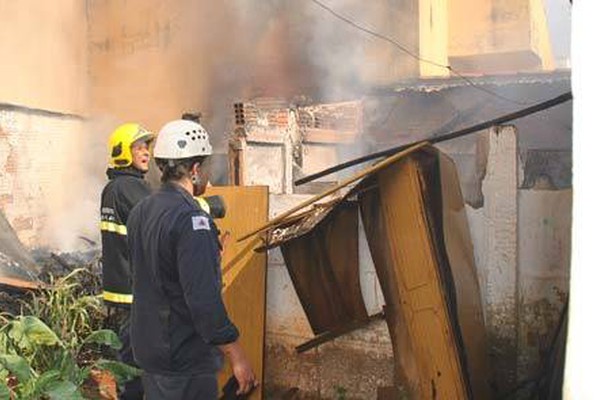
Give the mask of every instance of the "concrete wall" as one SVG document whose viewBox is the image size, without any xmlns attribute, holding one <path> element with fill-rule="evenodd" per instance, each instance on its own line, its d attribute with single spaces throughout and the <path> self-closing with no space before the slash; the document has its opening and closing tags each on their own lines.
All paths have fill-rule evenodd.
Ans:
<svg viewBox="0 0 600 400">
<path fill-rule="evenodd" d="M 482 0 L 475 2 L 464 0 L 449 0 L 450 39 L 449 48 L 451 56 L 460 56 L 522 50 L 529 50 L 529 23 L 530 17 L 528 1 L 518 0 Z M 470 23 L 464 23 L 467 17 Z"/>
<path fill-rule="evenodd" d="M 224 2 L 184 0 L 173 1 L 159 0 L 138 1 L 90 0 L 88 4 L 92 111 L 97 114 L 110 116 L 118 120 L 139 120 L 155 131 L 167 120 L 177 117 L 185 110 L 201 110 L 206 123 L 215 136 L 221 136 L 226 129 L 234 101 L 261 96 L 280 96 L 290 98 L 299 94 L 315 97 L 331 97 L 351 92 L 363 85 L 386 84 L 407 76 L 418 76 L 417 62 L 384 43 L 372 40 L 313 4 L 289 3 L 271 7 L 267 2 L 232 0 Z M 402 41 L 417 52 L 417 33 L 416 10 L 412 2 L 383 0 L 368 3 L 352 0 L 337 8 L 346 13 L 361 17 L 364 23 L 380 27 L 387 34 L 403 37 Z"/>
<path fill-rule="evenodd" d="M 138 121 L 153 130 L 158 130 L 165 122 L 179 117 L 182 111 L 206 108 L 208 103 L 208 84 L 203 79 L 211 65 L 203 61 L 200 51 L 193 48 L 194 30 L 185 18 L 183 2 L 170 2 L 158 0 L 142 1 L 93 1 L 88 2 L 91 95 L 92 101 L 92 112 L 97 115 L 106 115 L 118 121 Z M 197 42 L 202 43 L 207 39 L 199 37 Z M 199 23 L 207 23 L 206 16 Z"/>
<path fill-rule="evenodd" d="M 92 109 L 94 113 L 107 114 L 118 120 L 139 120 L 155 130 L 166 121 L 189 109 L 202 109 L 205 121 L 216 135 L 223 135 L 233 101 L 261 96 L 280 96 L 290 98 L 300 94 L 315 98 L 333 98 L 358 92 L 363 86 L 390 84 L 406 77 L 418 77 L 418 61 L 387 43 L 373 38 L 337 19 L 325 10 L 311 3 L 285 2 L 274 6 L 262 1 L 229 0 L 224 2 L 184 0 L 173 1 L 159 0 L 138 1 L 90 0 L 88 4 Z M 377 0 L 369 2 L 349 0 L 332 5 L 337 11 L 400 42 L 416 55 L 419 51 L 418 3 L 412 1 Z"/>
<path fill-rule="evenodd" d="M 481 136 L 479 143 L 472 141 L 472 163 L 484 159 L 482 173 L 477 172 L 474 166 L 470 171 L 481 186 L 482 203 L 476 206 L 467 205 L 467 212 L 479 275 L 493 370 L 499 392 L 511 389 L 517 383 L 534 377 L 553 336 L 568 292 L 568 283 L 570 272 L 571 214 L 572 189 L 551 189 L 537 184 L 529 189 L 522 189 L 524 161 L 519 157 L 517 142 L 518 132 L 509 127 L 495 129 Z M 447 144 L 443 146 L 459 163 L 464 162 L 464 154 L 456 151 L 469 152 L 464 142 L 460 145 Z M 481 146 L 482 139 L 486 144 Z"/>
<path fill-rule="evenodd" d="M 408 0 L 381 0 L 366 2 L 358 0 L 353 0 L 354 10 L 346 5 L 340 5 L 336 8 L 361 25 L 395 41 L 415 55 L 419 53 L 420 42 L 419 25 L 419 2 Z M 348 31 L 346 36 L 356 44 L 364 49 L 364 59 L 353 59 L 352 63 L 357 63 L 363 83 L 367 85 L 388 85 L 403 79 L 419 76 L 419 64 L 418 60 L 385 41 L 375 40 L 370 36 L 361 34 L 353 28 L 354 32 Z"/>
<path fill-rule="evenodd" d="M 87 90 L 87 26 L 85 10 L 85 1 L 78 0 L 36 1 L 16 1 L 2 0 L 0 4 L 0 11 L 3 21 L 0 25 L 0 47 L 2 51 L 0 67 L 0 102 L 63 113 L 82 114 L 86 112 Z"/>
<path fill-rule="evenodd" d="M 482 72 L 486 73 L 503 71 L 553 69 L 554 63 L 547 20 L 543 0 L 483 0 L 475 2 L 466 0 L 448 0 L 449 19 L 448 54 L 451 65 L 459 71 L 468 72 Z"/>
<path fill-rule="evenodd" d="M 518 190 L 519 221 L 518 262 L 519 269 L 518 296 L 519 315 L 517 375 L 521 381 L 530 378 L 533 371 L 540 367 L 540 362 L 545 354 L 541 351 L 549 346 L 555 332 L 559 317 L 569 291 L 571 244 L 572 204 L 573 193 L 571 189 L 557 190 L 532 190 Z"/>
</svg>

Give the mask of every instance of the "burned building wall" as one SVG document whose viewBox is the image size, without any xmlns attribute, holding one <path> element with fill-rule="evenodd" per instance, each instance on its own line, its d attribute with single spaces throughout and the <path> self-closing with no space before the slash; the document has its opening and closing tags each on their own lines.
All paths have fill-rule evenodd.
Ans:
<svg viewBox="0 0 600 400">
<path fill-rule="evenodd" d="M 156 130 L 166 121 L 179 116 L 183 110 L 198 109 L 203 112 L 203 119 L 215 136 L 222 136 L 227 127 L 226 120 L 231 104 L 240 98 L 305 96 L 318 99 L 338 99 L 355 95 L 364 87 L 391 83 L 403 77 L 418 77 L 417 60 L 384 43 L 377 41 L 336 18 L 327 11 L 313 3 L 283 2 L 265 2 L 257 0 L 230 0 L 222 2 L 184 0 L 173 2 L 162 0 L 138 1 L 90 0 L 88 4 L 92 112 L 122 120 L 139 120 Z M 382 33 L 398 38 L 413 51 L 418 52 L 418 12 L 415 2 L 379 0 L 366 3 L 354 0 L 340 0 L 331 5 L 341 13 L 360 20 L 364 24 L 377 27 Z"/>
<path fill-rule="evenodd" d="M 74 182 L 85 144 L 84 118 L 87 114 L 87 28 L 85 2 L 74 0 L 61 0 L 54 2 L 1 2 L 0 9 L 4 21 L 0 27 L 0 45 L 3 61 L 0 65 L 0 208 L 23 243 L 29 247 L 61 246 L 66 224 L 72 227 L 74 216 L 68 210 L 79 209 L 83 199 L 74 197 L 82 187 Z"/>
<path fill-rule="evenodd" d="M 568 104 L 517 121 L 515 128 L 487 131 L 438 145 L 456 162 L 465 199 L 486 314 L 487 333 L 492 339 L 491 355 L 495 367 L 496 391 L 508 390 L 520 380 L 530 378 L 538 369 L 560 315 L 569 274 L 570 210 L 570 157 L 571 135 L 570 108 Z M 363 136 L 351 145 L 366 153 L 462 128 L 495 116 L 514 107 L 466 85 L 431 92 L 407 91 L 397 95 L 401 100 L 387 99 L 384 106 L 371 104 L 365 107 Z M 309 339 L 311 334 L 280 257 L 274 253 L 270 260 L 270 316 L 268 344 L 275 348 L 271 384 L 298 385 L 307 391 L 319 389 L 306 383 L 320 374 L 320 361 L 329 344 L 304 354 L 296 355 L 293 347 Z M 533 76 L 531 82 L 498 86 L 502 93 L 533 102 L 526 95 L 543 99 L 558 91 L 568 89 L 568 76 Z M 334 341 L 343 348 L 346 338 L 363 344 L 364 352 L 355 354 L 356 359 L 369 358 L 374 350 L 379 360 L 391 360 L 391 349 L 384 324 L 377 328 L 366 328 Z M 361 246 L 361 272 L 363 295 L 371 315 L 384 305 L 368 252 Z M 316 155 L 312 161 L 305 159 L 303 166 L 313 171 L 352 157 L 341 157 L 320 149 L 339 149 L 347 145 L 338 131 L 338 144 L 322 144 L 302 141 L 301 148 Z M 318 380 L 321 388 L 333 386 L 325 381 Z M 502 138 L 493 149 L 491 144 L 494 137 Z M 285 202 L 283 195 L 271 203 Z M 510 146 L 503 142 L 507 134 L 510 139 Z M 389 123 L 384 127 L 377 125 L 383 120 Z M 303 367 L 309 372 L 302 376 Z"/>
<path fill-rule="evenodd" d="M 518 292 L 518 302 L 520 318 L 518 329 L 519 356 L 517 362 L 517 374 L 521 380 L 529 378 L 532 372 L 538 369 L 547 356 L 547 351 L 556 333 L 559 317 L 566 303 L 569 291 L 570 271 L 572 210 L 572 189 L 531 188 L 518 190 L 519 221 L 518 256 L 519 273 Z"/>
<path fill-rule="evenodd" d="M 80 186 L 74 183 L 77 173 L 75 168 L 81 161 L 80 143 L 73 138 L 79 138 L 83 130 L 83 122 L 80 118 L 19 108 L 0 107 L 0 208 L 23 243 L 29 247 L 39 247 L 43 246 L 60 247 L 60 239 L 67 226 L 73 226 L 74 215 L 69 215 L 68 209 L 79 209 L 83 200 L 76 191 Z"/>
<path fill-rule="evenodd" d="M 507 126 L 480 134 L 479 141 L 489 142 L 486 146 L 477 145 L 478 140 L 467 140 L 453 146 L 451 142 L 441 146 L 459 162 L 465 164 L 466 142 L 471 142 L 471 163 L 483 158 L 483 170 L 478 173 L 474 167 L 470 172 L 464 167 L 462 172 L 481 184 L 480 203 L 466 205 L 485 308 L 486 326 L 490 342 L 490 354 L 499 393 L 508 390 L 521 381 L 530 379 L 538 373 L 558 326 L 559 319 L 567 297 L 570 272 L 571 212 L 572 192 L 570 184 L 558 179 L 566 170 L 556 174 L 540 175 L 535 185 L 524 185 L 526 163 L 518 149 L 518 135 L 527 133 Z M 559 161 L 561 152 L 554 152 L 554 162 Z"/>
</svg>

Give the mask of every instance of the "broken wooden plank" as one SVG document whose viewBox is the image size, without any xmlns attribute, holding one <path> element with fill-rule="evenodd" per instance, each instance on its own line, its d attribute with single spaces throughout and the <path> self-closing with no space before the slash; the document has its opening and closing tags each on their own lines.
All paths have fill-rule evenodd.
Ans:
<svg viewBox="0 0 600 400">
<path fill-rule="evenodd" d="M 300 354 L 325 343 L 358 329 L 368 326 L 371 322 L 385 318 L 384 312 L 383 311 L 376 314 L 369 316 L 367 320 L 354 321 L 331 331 L 325 332 L 295 347 L 297 353 Z"/>
<path fill-rule="evenodd" d="M 341 202 L 325 218 L 308 231 L 281 244 L 281 249 L 284 260 L 295 290 L 312 329 L 315 334 L 320 334 L 355 321 L 366 321 L 368 316 L 361 292 L 358 259 L 358 205 L 354 202 Z"/>
<path fill-rule="evenodd" d="M 385 159 L 353 176 L 343 181 L 334 187 L 303 202 L 289 210 L 279 215 L 265 224 L 245 234 L 238 238 L 238 241 L 242 241 L 253 235 L 273 227 L 275 226 L 291 215 L 323 198 L 324 198 L 357 181 L 375 172 L 380 170 L 413 152 L 423 147 L 429 143 L 425 142 L 421 142 Z"/>
</svg>

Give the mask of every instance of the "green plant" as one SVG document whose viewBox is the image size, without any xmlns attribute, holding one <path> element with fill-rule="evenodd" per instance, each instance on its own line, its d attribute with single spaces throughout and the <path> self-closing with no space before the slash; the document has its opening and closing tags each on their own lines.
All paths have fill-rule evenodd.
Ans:
<svg viewBox="0 0 600 400">
<path fill-rule="evenodd" d="M 82 339 L 77 347 L 73 347 L 61 340 L 43 321 L 33 316 L 20 316 L 5 324 L 0 330 L 0 376 L 8 383 L 0 383 L 0 398 L 7 398 L 10 394 L 19 399 L 83 399 L 80 389 L 88 377 L 92 369 L 105 369 L 110 371 L 118 382 L 123 382 L 139 374 L 139 370 L 118 362 L 100 359 L 91 361 L 86 365 L 79 365 L 77 359 L 87 345 L 104 345 L 114 349 L 119 349 L 121 344 L 116 334 L 109 330 L 97 330 Z"/>
<path fill-rule="evenodd" d="M 57 279 L 51 278 L 48 287 L 31 296 L 31 301 L 23 301 L 22 314 L 31 314 L 15 316 L 8 314 L 0 314 L 0 399 L 10 398 L 21 399 L 83 399 L 82 389 L 92 370 L 109 370 L 119 384 L 138 375 L 141 371 L 116 361 L 103 359 L 102 347 L 117 350 L 122 346 L 114 331 L 102 329 L 103 307 L 99 297 L 87 294 L 78 280 L 85 271 L 78 269 L 64 277 Z"/>
<path fill-rule="evenodd" d="M 99 295 L 87 294 L 81 285 L 80 281 L 85 279 L 85 274 L 90 274 L 85 268 L 77 268 L 67 275 L 57 279 L 51 276 L 47 287 L 32 295 L 31 300 L 23 303 L 25 313 L 39 317 L 43 321 L 66 342 L 76 341 L 72 345 L 77 346 L 77 339 L 87 336 L 93 331 L 101 328 L 104 315 L 102 301 Z"/>
</svg>

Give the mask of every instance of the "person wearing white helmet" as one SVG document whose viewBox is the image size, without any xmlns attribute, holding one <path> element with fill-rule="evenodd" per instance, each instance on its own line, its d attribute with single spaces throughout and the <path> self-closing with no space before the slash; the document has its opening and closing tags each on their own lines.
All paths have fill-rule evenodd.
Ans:
<svg viewBox="0 0 600 400">
<path fill-rule="evenodd" d="M 222 285 L 218 231 L 210 215 L 201 208 L 194 197 L 203 194 L 208 180 L 208 166 L 206 160 L 213 153 L 208 134 L 199 123 L 187 120 L 177 120 L 165 124 L 157 135 L 153 156 L 161 172 L 162 185 L 159 190 L 139 203 L 132 211 L 127 224 L 131 263 L 134 275 L 131 326 L 132 345 L 135 359 L 144 372 L 142 379 L 147 400 L 166 399 L 216 399 L 218 394 L 216 373 L 222 367 L 223 353 L 228 357 L 239 386 L 238 394 L 247 393 L 257 385 L 255 375 L 246 356 L 239 343 L 239 331 L 228 317 L 221 294 Z"/>
</svg>

